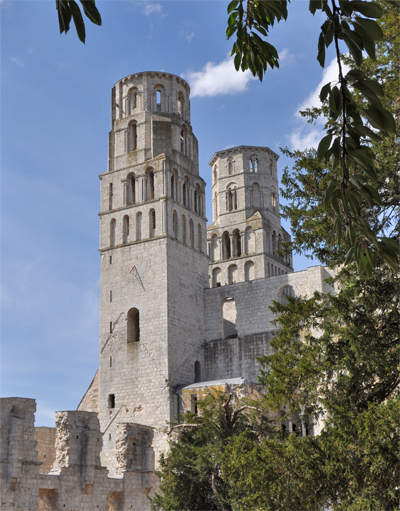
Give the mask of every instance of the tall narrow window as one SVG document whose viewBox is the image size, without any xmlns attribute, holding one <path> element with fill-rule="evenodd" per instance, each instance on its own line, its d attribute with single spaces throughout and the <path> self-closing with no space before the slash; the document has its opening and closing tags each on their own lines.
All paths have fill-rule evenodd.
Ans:
<svg viewBox="0 0 400 511">
<path fill-rule="evenodd" d="M 156 213 L 154 209 L 151 209 L 149 213 L 149 232 L 150 238 L 153 238 L 155 236 L 156 222 Z"/>
<path fill-rule="evenodd" d="M 191 395 L 191 412 L 194 414 L 198 414 L 198 407 L 197 400 L 198 402 L 197 396 L 198 395 Z"/>
<path fill-rule="evenodd" d="M 155 195 L 155 190 L 154 171 L 152 170 L 151 169 L 148 173 L 147 183 L 148 185 L 148 199 L 150 200 L 154 199 Z"/>
<path fill-rule="evenodd" d="M 276 198 L 276 194 L 273 190 L 273 192 L 271 192 L 271 204 L 273 212 L 276 212 L 276 205 L 277 207 Z"/>
<path fill-rule="evenodd" d="M 136 241 L 140 241 L 142 237 L 142 213 L 140 212 L 138 212 L 136 216 Z"/>
<path fill-rule="evenodd" d="M 156 93 L 156 109 L 159 111 L 161 111 L 161 90 L 157 90 Z"/>
<path fill-rule="evenodd" d="M 108 397 L 108 408 L 112 409 L 115 408 L 115 395 L 113 394 L 109 394 Z"/>
<path fill-rule="evenodd" d="M 254 164 L 252 158 L 249 158 L 249 168 L 250 172 L 253 172 L 254 170 Z"/>
<path fill-rule="evenodd" d="M 250 281 L 254 280 L 254 264 L 252 261 L 248 261 L 245 265 L 245 279 L 246 281 Z M 269 264 L 268 262 L 268 266 L 269 268 Z"/>
<path fill-rule="evenodd" d="M 234 298 L 227 298 L 221 303 L 222 313 L 222 338 L 225 339 L 237 337 L 236 320 L 237 313 L 236 306 Z"/>
<path fill-rule="evenodd" d="M 127 205 L 131 205 L 135 204 L 136 190 L 136 184 L 135 175 L 130 174 L 128 177 L 127 182 Z"/>
<path fill-rule="evenodd" d="M 234 252 L 233 256 L 236 257 L 240 257 L 241 255 L 241 240 L 240 231 L 237 229 L 236 228 L 233 232 L 233 246 Z"/>
<path fill-rule="evenodd" d="M 182 195 L 183 205 L 184 207 L 188 207 L 188 202 L 187 198 L 188 194 L 188 182 L 186 177 L 182 187 Z"/>
<path fill-rule="evenodd" d="M 258 160 L 256 157 L 254 160 L 254 172 L 258 172 Z"/>
<path fill-rule="evenodd" d="M 228 268 L 228 282 L 229 284 L 233 284 L 237 282 L 238 280 L 238 270 L 237 265 L 230 265 Z"/>
<path fill-rule="evenodd" d="M 273 162 L 271 158 L 270 165 L 270 174 L 272 177 L 273 173 Z"/>
<path fill-rule="evenodd" d="M 110 296 L 109 299 L 110 297 L 110 302 L 112 302 L 112 290 L 110 290 Z"/>
<path fill-rule="evenodd" d="M 129 216 L 127 215 L 125 215 L 123 219 L 123 243 L 128 243 L 129 235 Z"/>
<path fill-rule="evenodd" d="M 272 254 L 276 254 L 277 244 L 277 240 L 276 233 L 274 230 L 272 233 Z"/>
<path fill-rule="evenodd" d="M 200 382 L 201 380 L 201 366 L 199 361 L 196 361 L 194 365 L 194 376 L 195 382 Z"/>
<path fill-rule="evenodd" d="M 203 246 L 203 241 L 201 225 L 199 223 L 198 225 L 198 249 L 201 253 L 202 251 Z"/>
<path fill-rule="evenodd" d="M 172 174 L 171 179 L 171 197 L 174 201 L 175 199 L 175 176 L 176 175 Z"/>
<path fill-rule="evenodd" d="M 222 272 L 220 268 L 216 267 L 218 268 L 214 268 L 212 274 L 212 287 L 220 287 L 221 285 L 222 276 Z"/>
<path fill-rule="evenodd" d="M 129 123 L 128 128 L 128 153 L 137 149 L 137 130 L 136 121 L 133 121 Z"/>
<path fill-rule="evenodd" d="M 234 171 L 234 162 L 232 158 L 229 158 L 228 161 L 228 175 L 232 175 Z"/>
<path fill-rule="evenodd" d="M 134 342 L 138 342 L 140 339 L 140 332 L 139 313 L 138 309 L 132 308 L 128 311 L 127 318 L 127 343 Z"/>
<path fill-rule="evenodd" d="M 262 208 L 261 207 L 261 192 L 260 187 L 258 183 L 253 183 L 251 191 L 252 199 L 252 207 L 256 209 Z"/>
<path fill-rule="evenodd" d="M 190 245 L 193 249 L 194 247 L 194 224 L 192 219 L 190 219 L 189 224 L 189 231 Z"/>
<path fill-rule="evenodd" d="M 186 243 L 186 220 L 185 215 L 182 215 L 182 241 L 185 245 Z"/>
<path fill-rule="evenodd" d="M 128 93 L 127 100 L 126 111 L 127 109 L 127 115 L 132 115 L 135 108 L 136 108 L 137 104 L 137 89 L 135 88 L 131 88 Z"/>
<path fill-rule="evenodd" d="M 178 237 L 178 220 L 176 211 L 173 211 L 173 234 L 176 240 Z"/>
<path fill-rule="evenodd" d="M 211 262 L 215 262 L 217 260 L 218 256 L 218 237 L 215 233 L 211 238 L 210 247 L 210 260 Z"/>
<path fill-rule="evenodd" d="M 231 256 L 231 252 L 230 239 L 229 232 L 225 231 L 222 236 L 222 258 L 225 259 L 229 259 Z"/>
<path fill-rule="evenodd" d="M 113 185 L 111 182 L 109 185 L 109 210 L 112 210 L 113 208 Z"/>
<path fill-rule="evenodd" d="M 110 223 L 110 247 L 114 247 L 116 242 L 116 220 L 114 219 L 112 219 Z"/>
<path fill-rule="evenodd" d="M 184 101 L 184 97 L 182 92 L 179 92 L 178 94 L 177 103 L 178 109 L 178 113 L 182 118 L 183 116 L 183 111 Z"/>
</svg>

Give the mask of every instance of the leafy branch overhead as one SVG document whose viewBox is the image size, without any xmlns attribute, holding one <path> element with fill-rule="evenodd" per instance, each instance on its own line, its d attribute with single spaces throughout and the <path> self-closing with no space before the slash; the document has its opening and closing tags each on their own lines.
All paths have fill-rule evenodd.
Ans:
<svg viewBox="0 0 400 511">
<path fill-rule="evenodd" d="M 325 67 L 325 49 L 334 44 L 338 68 L 338 81 L 328 83 L 322 87 L 320 94 L 321 102 L 327 105 L 329 118 L 328 128 L 318 147 L 318 158 L 333 170 L 335 177 L 327 186 L 324 203 L 327 210 L 333 210 L 333 226 L 338 244 L 344 239 L 349 247 L 345 264 L 355 259 L 359 273 L 370 274 L 381 259 L 394 271 L 398 270 L 399 245 L 396 240 L 383 235 L 378 236 L 361 212 L 366 206 L 372 208 L 383 204 L 382 190 L 378 189 L 375 156 L 372 145 L 397 132 L 393 115 L 381 104 L 385 90 L 379 82 L 366 76 L 359 68 L 366 53 L 371 59 L 376 60 L 376 43 L 382 40 L 383 34 L 379 25 L 375 20 L 381 17 L 383 11 L 377 3 L 358 0 L 310 0 L 309 9 L 313 15 L 320 9 L 326 16 L 318 42 L 317 59 L 321 66 Z M 264 39 L 275 22 L 288 19 L 288 0 L 278 0 L 270 2 L 259 0 L 233 0 L 228 7 L 228 27 L 226 32 L 228 39 L 236 34 L 236 40 L 233 45 L 232 53 L 236 70 L 249 70 L 261 80 L 268 67 L 279 67 L 279 57 L 276 49 Z M 343 55 L 340 48 L 343 42 L 357 67 L 344 74 L 343 69 Z M 355 96 L 363 98 L 364 102 L 357 101 Z"/>
<path fill-rule="evenodd" d="M 73 0 L 56 0 L 56 8 L 58 12 L 58 18 L 59 22 L 60 34 L 65 33 L 65 34 L 69 31 L 71 19 L 73 19 L 78 37 L 85 44 L 86 33 L 84 20 L 80 9 L 77 3 Z M 95 0 L 80 0 L 85 16 L 93 23 L 100 26 L 102 22 L 100 14 L 95 4 Z"/>
</svg>

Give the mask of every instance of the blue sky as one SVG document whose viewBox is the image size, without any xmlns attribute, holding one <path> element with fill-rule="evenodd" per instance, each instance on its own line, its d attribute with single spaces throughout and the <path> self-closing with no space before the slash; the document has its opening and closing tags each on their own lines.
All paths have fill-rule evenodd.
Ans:
<svg viewBox="0 0 400 511">
<path fill-rule="evenodd" d="M 54 425 L 54 411 L 75 409 L 98 367 L 99 271 L 98 235 L 99 185 L 98 175 L 107 170 L 107 139 L 110 126 L 110 95 L 113 84 L 126 75 L 140 71 L 161 70 L 183 76 L 191 86 L 192 125 L 199 142 L 201 176 L 210 184 L 211 173 L 208 163 L 215 151 L 242 144 L 267 146 L 279 154 L 279 147 L 302 148 L 314 146 L 321 128 L 307 125 L 296 113 L 300 107 L 315 105 L 321 79 L 334 79 L 335 71 L 333 65 L 323 72 L 316 59 L 318 34 L 322 20 L 308 12 L 308 0 L 294 0 L 289 7 L 289 19 L 272 30 L 270 40 L 281 54 L 281 69 L 267 72 L 263 84 L 244 73 L 235 73 L 228 57 L 232 45 L 225 37 L 227 1 L 99 1 L 98 5 L 103 19 L 102 28 L 87 23 L 87 41 L 85 46 L 77 39 L 73 25 L 67 36 L 59 34 L 54 1 L 18 1 L 0 0 L 1 30 L 1 214 L 2 221 L 1 268 L 1 396 L 36 397 L 38 405 L 36 425 Z M 300 270 L 317 262 L 295 257 L 295 269 Z M 282 157 L 278 162 L 279 172 L 291 162 Z M 211 194 L 208 186 L 208 218 L 211 223 Z"/>
</svg>

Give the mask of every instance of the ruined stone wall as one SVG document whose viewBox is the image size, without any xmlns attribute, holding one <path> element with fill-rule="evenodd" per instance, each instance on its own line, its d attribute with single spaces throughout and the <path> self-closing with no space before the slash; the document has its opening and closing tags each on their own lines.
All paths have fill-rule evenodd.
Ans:
<svg viewBox="0 0 400 511">
<path fill-rule="evenodd" d="M 36 450 L 38 454 L 38 461 L 42 463 L 39 472 L 42 474 L 47 474 L 51 469 L 55 460 L 56 454 L 55 446 L 56 436 L 56 429 L 49 427 L 36 427 L 34 436 L 36 443 Z"/>
<path fill-rule="evenodd" d="M 7 511 L 94 511 L 98 509 L 102 511 L 146 511 L 150 509 L 148 497 L 154 494 L 157 483 L 154 474 L 154 451 L 152 447 L 153 432 L 152 428 L 134 424 L 120 425 L 117 464 L 119 468 L 119 478 L 110 478 L 106 468 L 100 465 L 100 452 L 103 443 L 96 412 L 57 412 L 56 423 L 54 462 L 50 474 L 44 474 L 42 461 L 38 461 L 45 445 L 53 435 L 50 428 L 39 428 L 35 434 L 34 423 L 35 401 L 31 399 L 17 398 L 0 399 L 0 471 L 1 509 Z M 39 439 L 39 446 L 35 448 L 36 444 L 35 437 Z"/>
</svg>

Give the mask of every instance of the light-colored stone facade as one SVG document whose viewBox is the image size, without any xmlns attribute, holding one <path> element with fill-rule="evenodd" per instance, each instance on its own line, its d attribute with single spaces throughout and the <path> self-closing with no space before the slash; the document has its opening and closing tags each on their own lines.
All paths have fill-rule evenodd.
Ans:
<svg viewBox="0 0 400 511">
<path fill-rule="evenodd" d="M 267 147 L 242 146 L 215 153 L 210 162 L 212 170 L 213 221 L 207 229 L 205 214 L 205 183 L 199 175 L 198 145 L 190 123 L 189 85 L 179 77 L 166 73 L 148 72 L 131 75 L 117 82 L 112 91 L 112 123 L 109 139 L 109 170 L 101 175 L 100 246 L 101 266 L 100 317 L 100 367 L 76 412 L 57 412 L 55 428 L 34 428 L 35 401 L 21 398 L 2 399 L 1 430 L 1 460 L 2 510 L 149 510 L 148 498 L 156 489 L 154 470 L 159 455 L 168 448 L 166 425 L 185 409 L 192 408 L 209 387 L 238 395 L 259 395 L 257 357 L 271 352 L 270 342 L 274 334 L 273 315 L 269 308 L 273 300 L 284 301 L 287 296 L 310 296 L 315 290 L 333 291 L 326 282 L 331 273 L 319 265 L 294 274 L 291 254 L 282 255 L 282 244 L 291 238 L 280 224 L 277 172 L 277 155 Z"/>
</svg>

